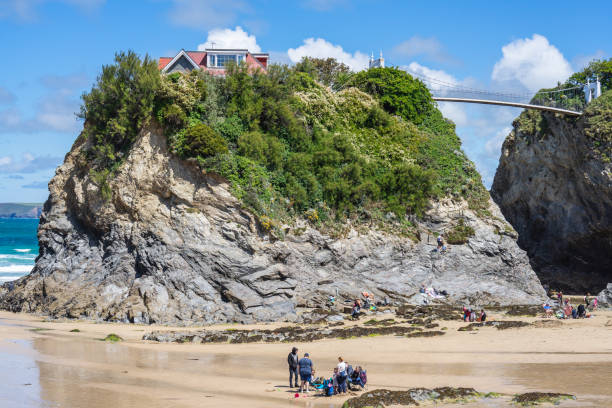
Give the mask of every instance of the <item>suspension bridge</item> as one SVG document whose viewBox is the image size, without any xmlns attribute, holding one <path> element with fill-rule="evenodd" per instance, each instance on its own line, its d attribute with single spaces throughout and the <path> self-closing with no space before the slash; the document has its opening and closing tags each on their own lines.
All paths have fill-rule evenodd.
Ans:
<svg viewBox="0 0 612 408">
<path fill-rule="evenodd" d="M 574 116 L 580 116 L 586 104 L 584 86 L 578 86 L 568 87 L 556 90 L 542 91 L 535 94 L 491 91 L 472 88 L 430 77 L 414 72 L 409 73 L 424 82 L 432 94 L 433 100 L 441 102 L 457 102 L 505 106 L 554 112 Z"/>
</svg>

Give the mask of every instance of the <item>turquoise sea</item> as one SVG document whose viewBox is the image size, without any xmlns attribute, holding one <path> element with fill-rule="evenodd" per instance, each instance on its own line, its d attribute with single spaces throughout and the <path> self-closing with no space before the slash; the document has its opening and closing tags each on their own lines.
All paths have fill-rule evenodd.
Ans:
<svg viewBox="0 0 612 408">
<path fill-rule="evenodd" d="M 30 272 L 33 266 L 38 253 L 37 231 L 39 220 L 35 219 L 0 218 L 0 283 L 8 281 L 14 280 Z"/>
</svg>

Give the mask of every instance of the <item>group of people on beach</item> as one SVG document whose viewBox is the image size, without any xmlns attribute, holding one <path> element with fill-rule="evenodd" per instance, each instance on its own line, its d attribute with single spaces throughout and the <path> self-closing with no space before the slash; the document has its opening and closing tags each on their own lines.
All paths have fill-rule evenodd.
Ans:
<svg viewBox="0 0 612 408">
<path fill-rule="evenodd" d="M 558 308 L 554 314 L 557 318 L 564 319 L 590 318 L 588 311 L 597 309 L 598 305 L 598 301 L 596 297 L 592 298 L 588 292 L 583 298 L 584 304 L 582 303 L 575 307 L 570 303 L 570 299 L 564 299 L 562 291 L 557 291 L 551 298 L 556 298 L 557 302 L 556 305 Z M 553 306 L 548 302 L 542 305 L 547 317 L 553 317 Z"/>
<path fill-rule="evenodd" d="M 298 352 L 298 348 L 293 347 L 288 356 L 289 374 L 289 388 L 298 387 L 298 372 L 300 381 L 299 389 L 298 393 L 309 392 L 309 387 L 312 386 L 322 391 L 327 396 L 346 393 L 351 384 L 364 388 L 367 381 L 367 375 L 360 365 L 354 368 L 342 359 L 342 357 L 338 357 L 338 364 L 334 369 L 330 378 L 319 377 L 315 378 L 315 368 L 313 362 L 310 357 L 309 353 L 304 353 L 303 357 L 299 359 Z"/>
<path fill-rule="evenodd" d="M 463 321 L 466 322 L 485 322 L 487 318 L 487 315 L 484 309 L 481 309 L 479 313 L 477 314 L 475 310 L 474 310 L 470 307 L 465 307 L 464 305 L 463 310 Z"/>
</svg>

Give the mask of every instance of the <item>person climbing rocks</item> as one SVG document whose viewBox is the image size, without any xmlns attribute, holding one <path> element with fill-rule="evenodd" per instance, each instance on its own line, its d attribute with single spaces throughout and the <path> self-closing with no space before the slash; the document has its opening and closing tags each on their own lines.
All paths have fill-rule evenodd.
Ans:
<svg viewBox="0 0 612 408">
<path fill-rule="evenodd" d="M 441 253 L 446 252 L 446 245 L 444 244 L 444 240 L 441 234 L 437 236 L 437 251 Z"/>
<path fill-rule="evenodd" d="M 291 351 L 288 356 L 289 374 L 290 374 L 289 381 L 289 388 L 298 387 L 298 363 L 299 359 L 297 353 L 299 348 L 293 347 Z"/>
<path fill-rule="evenodd" d="M 314 366 L 312 361 L 309 357 L 309 353 L 305 353 L 303 358 L 298 361 L 298 366 L 301 382 L 299 389 L 300 394 L 304 389 L 307 394 L 309 391 L 309 385 L 311 381 L 314 370 Z"/>
</svg>

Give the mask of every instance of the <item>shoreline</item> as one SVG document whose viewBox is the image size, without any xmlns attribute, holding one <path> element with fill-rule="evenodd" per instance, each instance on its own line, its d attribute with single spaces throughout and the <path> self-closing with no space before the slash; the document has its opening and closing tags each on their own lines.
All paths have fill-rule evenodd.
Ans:
<svg viewBox="0 0 612 408">
<path fill-rule="evenodd" d="M 36 379 L 41 401 L 54 402 L 66 407 L 79 406 L 81 392 L 96 396 L 94 407 L 108 406 L 111 401 L 116 407 L 170 406 L 185 407 L 251 406 L 255 407 L 318 406 L 341 406 L 346 397 L 317 397 L 312 395 L 295 399 L 287 387 L 286 354 L 293 345 L 311 354 L 319 375 L 330 375 L 337 356 L 341 355 L 351 364 L 364 366 L 368 371 L 368 390 L 379 389 L 404 390 L 415 387 L 471 387 L 479 391 L 512 394 L 531 391 L 554 392 L 570 392 L 579 398 L 575 401 L 562 402 L 560 406 L 612 406 L 612 391 L 603 383 L 612 373 L 612 328 L 605 325 L 612 322 L 612 311 L 600 310 L 590 319 L 562 321 L 561 326 L 512 328 L 505 331 L 487 326 L 471 332 L 457 331 L 468 324 L 461 321 L 437 321 L 448 329 L 445 335 L 431 338 L 412 338 L 384 336 L 318 340 L 304 343 L 184 344 L 143 341 L 141 336 L 155 330 L 175 330 L 272 329 L 289 325 L 285 323 L 242 325 L 231 324 L 195 327 L 154 326 L 120 323 L 97 323 L 90 321 L 44 321 L 41 316 L 0 311 L 0 355 L 23 358 L 39 371 Z M 552 319 L 498 315 L 493 311 L 490 316 L 496 320 L 517 320 L 530 323 Z M 99 340 L 113 332 L 125 340 L 116 344 Z M 12 387 L 17 396 L 35 386 Z M 6 366 L 0 372 L 8 372 Z"/>
</svg>

